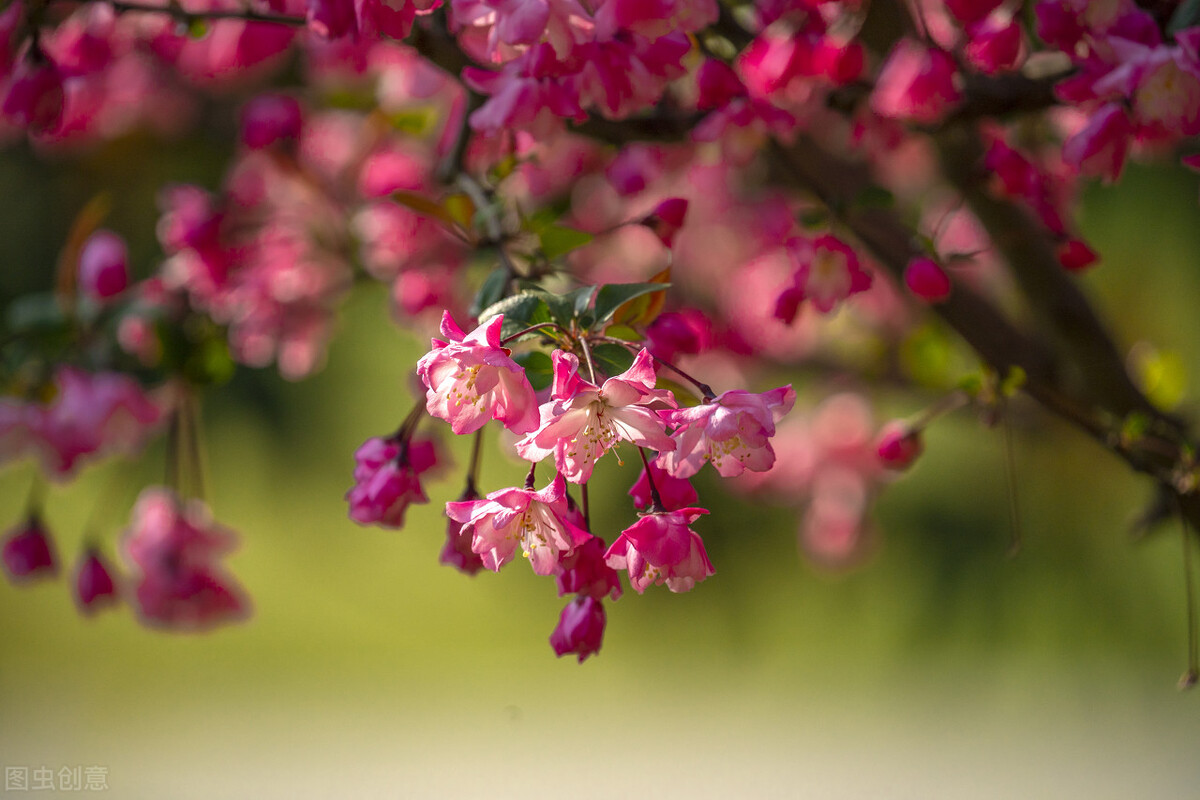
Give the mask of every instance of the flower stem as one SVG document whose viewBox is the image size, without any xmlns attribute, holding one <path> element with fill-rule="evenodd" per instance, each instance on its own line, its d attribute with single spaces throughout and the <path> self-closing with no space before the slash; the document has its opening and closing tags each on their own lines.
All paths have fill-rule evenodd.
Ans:
<svg viewBox="0 0 1200 800">
<path fill-rule="evenodd" d="M 662 513 L 666 510 L 653 478 L 651 469 L 643 447 L 638 446 L 638 451 L 645 469 L 648 484 L 651 494 L 651 506 L 648 513 Z"/>
<path fill-rule="evenodd" d="M 566 330 L 556 323 L 552 322 L 544 322 L 530 326 L 511 335 L 503 338 L 500 342 L 502 346 L 527 334 L 546 328 L 553 328 L 566 335 Z"/>
<path fill-rule="evenodd" d="M 1200 644 L 1197 637 L 1197 612 L 1191 548 L 1187 518 L 1180 503 L 1179 504 L 1182 540 L 1186 606 L 1188 649 L 1188 668 L 1178 683 L 1181 689 L 1188 689 L 1195 685 L 1200 678 Z M 1180 498 L 1176 495 L 1177 503 Z"/>
</svg>

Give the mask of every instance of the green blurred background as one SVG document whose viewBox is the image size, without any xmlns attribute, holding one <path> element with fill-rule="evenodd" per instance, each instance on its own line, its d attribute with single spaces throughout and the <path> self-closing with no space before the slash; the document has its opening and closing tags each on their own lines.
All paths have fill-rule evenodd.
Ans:
<svg viewBox="0 0 1200 800">
<path fill-rule="evenodd" d="M 552 583 L 520 567 L 470 578 L 436 564 L 445 526 L 438 507 L 461 489 L 456 476 L 435 484 L 401 532 L 356 527 L 344 515 L 354 449 L 367 437 L 393 429 L 408 406 L 406 379 L 423 346 L 390 324 L 385 290 L 363 286 L 345 307 L 326 370 L 302 384 L 287 384 L 268 372 L 244 372 L 205 406 L 211 501 L 218 519 L 244 535 L 230 566 L 254 597 L 252 620 L 199 637 L 149 632 L 125 609 L 90 620 L 77 616 L 63 580 L 21 589 L 0 581 L 0 765 L 24 767 L 104 766 L 111 796 L 124 798 L 491 797 L 1200 797 L 1200 696 L 1175 690 L 1187 653 L 1179 531 L 1173 529 L 1134 544 L 1127 525 L 1149 497 L 1149 486 L 1076 432 L 1035 416 L 1016 448 L 1025 547 L 1016 559 L 1004 558 L 1010 530 L 1001 436 L 961 414 L 934 427 L 919 467 L 887 489 L 874 510 L 882 545 L 866 565 L 837 576 L 809 567 L 797 553 L 794 515 L 702 489 L 713 510 L 702 529 L 719 574 L 687 595 L 652 590 L 610 606 L 605 648 L 585 664 L 555 659 L 546 641 L 561 608 Z M 1114 189 L 1088 192 L 1081 224 L 1106 261 L 1082 280 L 1109 313 L 1124 345 L 1144 339 L 1177 356 L 1184 375 L 1200 375 L 1200 246 L 1195 179 L 1175 172 L 1140 167 Z M 109 225 L 127 235 L 143 270 L 154 262 L 154 190 L 166 179 L 217 184 L 223 151 L 217 137 L 167 145 L 130 138 L 96 152 L 44 159 L 18 147 L 0 156 L 0 236 L 5 243 L 0 299 L 49 286 L 54 257 L 76 210 L 101 187 L 119 187 Z M 73 560 L 84 524 L 101 507 L 102 530 L 115 542 L 140 485 L 161 475 L 162 452 L 155 446 L 141 464 L 105 463 L 50 495 L 47 515 L 64 561 Z M 599 530 L 622 524 L 629 467 L 620 476 L 607 472 L 593 499 Z M 17 523 L 33 473 L 25 465 L 0 472 L 0 526 Z M 520 470 L 493 449 L 485 454 L 484 486 L 512 483 Z M 904 414 L 915 407 L 881 394 L 882 407 Z"/>
</svg>

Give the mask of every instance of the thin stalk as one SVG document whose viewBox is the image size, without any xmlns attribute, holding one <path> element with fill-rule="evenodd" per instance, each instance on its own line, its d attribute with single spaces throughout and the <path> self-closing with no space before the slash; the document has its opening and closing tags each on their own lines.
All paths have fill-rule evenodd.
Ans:
<svg viewBox="0 0 1200 800">
<path fill-rule="evenodd" d="M 557 330 L 564 334 L 569 333 L 555 322 L 543 322 L 526 328 L 502 339 L 500 344 L 504 345 L 527 334 L 546 328 L 552 328 Z"/>
<path fill-rule="evenodd" d="M 580 485 L 581 497 L 581 505 L 585 523 L 585 528 L 588 532 L 592 531 L 590 520 L 590 510 L 588 489 L 586 483 Z"/>
<path fill-rule="evenodd" d="M 716 395 L 709 385 L 700 381 L 670 362 L 651 353 L 651 357 L 657 362 L 673 371 L 695 386 L 701 394 L 703 401 L 707 403 L 715 399 Z M 641 349 L 631 343 L 614 337 L 600 336 L 600 341 L 621 346 L 635 354 Z"/>
<path fill-rule="evenodd" d="M 596 386 L 596 373 L 593 358 L 586 337 L 580 337 L 579 340 L 588 367 L 591 383 Z"/>
<path fill-rule="evenodd" d="M 270 13 L 259 12 L 247 9 L 239 10 L 221 10 L 187 11 L 174 2 L 164 6 L 147 5 L 125 0 L 109 0 L 109 4 L 116 13 L 150 13 L 165 14 L 186 24 L 196 20 L 237 20 L 278 24 L 293 27 L 303 27 L 308 24 L 306 18 Z"/>
<path fill-rule="evenodd" d="M 648 460 L 642 447 L 638 446 L 637 449 L 643 463 L 645 469 L 648 485 L 650 489 L 652 502 L 649 511 L 651 513 L 661 513 L 665 511 L 665 507 L 655 484 Z"/>
<path fill-rule="evenodd" d="M 1005 456 L 1005 472 L 1008 491 L 1011 533 L 1011 537 L 1007 555 L 1012 558 L 1019 553 L 1022 547 L 1023 540 L 1019 504 L 1015 458 L 1015 446 L 1012 425 L 1007 410 L 1007 402 L 1002 409 L 1002 420 Z"/>
<path fill-rule="evenodd" d="M 1200 642 L 1198 642 L 1197 613 L 1191 546 L 1187 519 L 1180 504 L 1179 508 L 1181 526 L 1185 588 L 1188 648 L 1188 668 L 1178 684 L 1181 689 L 1188 689 L 1195 685 L 1200 678 Z"/>
<path fill-rule="evenodd" d="M 466 489 L 468 493 L 475 494 L 477 493 L 476 489 L 482 448 L 481 444 L 482 440 L 483 430 L 481 429 L 474 435 L 466 482 Z"/>
</svg>

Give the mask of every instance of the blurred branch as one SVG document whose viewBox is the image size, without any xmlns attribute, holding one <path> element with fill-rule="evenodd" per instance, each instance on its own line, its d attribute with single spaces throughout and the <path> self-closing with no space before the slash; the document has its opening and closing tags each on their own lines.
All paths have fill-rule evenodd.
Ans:
<svg viewBox="0 0 1200 800">
<path fill-rule="evenodd" d="M 173 2 L 163 5 L 153 5 L 130 2 L 126 0 L 106 0 L 116 13 L 149 13 L 166 14 L 179 21 L 188 24 L 202 20 L 236 20 L 278 24 L 293 27 L 303 27 L 307 25 L 307 18 L 260 12 L 248 9 L 215 9 L 200 11 L 188 11 Z"/>
</svg>

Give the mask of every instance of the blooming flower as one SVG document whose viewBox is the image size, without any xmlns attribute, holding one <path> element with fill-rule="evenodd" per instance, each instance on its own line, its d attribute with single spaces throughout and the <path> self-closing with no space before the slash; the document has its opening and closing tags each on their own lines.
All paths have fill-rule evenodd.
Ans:
<svg viewBox="0 0 1200 800">
<path fill-rule="evenodd" d="M 549 575 L 554 571 L 561 555 L 569 553 L 589 539 L 592 535 L 569 520 L 564 478 L 559 474 L 551 484 L 538 493 L 531 489 L 506 488 L 491 493 L 483 500 L 449 502 L 446 506 L 447 517 L 471 527 L 473 535 L 472 550 L 481 556 L 484 566 L 496 572 L 511 559 L 519 547 L 537 575 Z"/>
<path fill-rule="evenodd" d="M 870 274 L 862 270 L 856 254 L 850 247 L 831 235 L 824 235 L 811 242 L 803 239 L 792 240 L 788 245 L 788 253 L 797 268 L 793 276 L 792 283 L 778 298 L 774 316 L 789 324 L 795 319 L 801 302 L 808 299 L 821 312 L 830 313 L 838 302 L 870 288 L 872 280 Z"/>
<path fill-rule="evenodd" d="M 708 402 L 693 407 L 662 412 L 661 416 L 669 424 L 677 427 L 672 436 L 676 444 L 676 449 L 661 453 L 656 462 L 675 478 L 688 478 L 695 474 L 708 460 L 723 478 L 739 475 L 747 469 L 758 472 L 767 471 L 774 463 L 776 457 L 768 439 L 775 434 L 775 425 L 795 404 L 795 392 L 790 385 L 759 394 L 738 390 L 729 391 Z"/>
<path fill-rule="evenodd" d="M 669 391 L 654 389 L 656 377 L 649 352 L 643 347 L 628 370 L 607 380 L 599 387 L 578 376 L 579 360 L 572 354 L 556 350 L 552 357 L 553 369 L 552 400 L 540 406 L 541 425 L 517 444 L 517 452 L 522 458 L 536 462 L 553 453 L 558 470 L 569 481 L 582 484 L 590 478 L 596 460 L 621 440 L 662 451 L 675 449 L 675 443 L 665 432 L 662 421 L 651 407 L 665 405 L 674 408 L 677 404 Z"/>
<path fill-rule="evenodd" d="M 663 508 L 668 511 L 684 508 L 698 502 L 698 494 L 688 479 L 675 477 L 663 469 L 655 461 L 649 463 L 649 476 L 645 467 L 627 494 L 632 497 L 636 506 L 640 508 L 648 508 L 654 500 L 650 487 L 651 477 Z"/>
<path fill-rule="evenodd" d="M 458 327 L 448 311 L 443 313 L 441 331 L 448 341 L 432 340 L 433 350 L 419 360 L 416 370 L 427 388 L 427 410 L 431 415 L 449 422 L 454 433 L 460 435 L 477 431 L 490 419 L 496 419 L 513 432 L 526 433 L 536 429 L 538 421 L 536 398 L 522 367 L 510 358 L 508 349 L 501 347 L 499 337 L 504 315 L 497 315 L 467 335 Z"/>
<path fill-rule="evenodd" d="M 563 610 L 559 622 L 549 640 L 558 657 L 568 654 L 577 655 L 580 664 L 589 656 L 598 652 L 600 648 L 606 623 L 606 617 L 601 600 L 585 595 L 572 600 Z"/>
<path fill-rule="evenodd" d="M 203 630 L 244 618 L 249 612 L 249 602 L 238 583 L 225 572 L 218 560 L 235 548 L 236 535 L 213 521 L 207 507 L 199 500 L 182 500 L 171 490 L 161 487 L 150 487 L 143 491 L 134 507 L 131 524 L 124 542 L 125 553 L 138 568 L 136 602 L 140 618 L 148 625 L 177 630 Z"/>
<path fill-rule="evenodd" d="M 646 514 L 624 531 L 613 543 L 605 555 L 607 563 L 614 569 L 626 569 L 632 586 L 640 595 L 647 586 L 665 584 L 673 592 L 689 591 L 696 583 L 715 573 L 699 535 L 687 527 L 701 515 L 709 513 L 706 509 L 692 507 L 670 512 Z"/>
<path fill-rule="evenodd" d="M 473 531 L 470 525 L 447 517 L 446 541 L 439 556 L 439 563 L 456 568 L 465 574 L 472 576 L 485 567 L 479 555 L 472 550 Z M 480 499 L 478 493 L 471 487 L 460 497 L 458 502 L 468 502 Z"/>
<path fill-rule="evenodd" d="M 961 99 L 962 95 L 955 83 L 957 68 L 953 57 L 944 51 L 904 38 L 895 46 L 881 67 L 870 102 L 873 111 L 883 117 L 922 124 L 934 124 L 942 120 Z"/>
<path fill-rule="evenodd" d="M 601 538 L 593 536 L 571 553 L 561 557 L 555 570 L 559 596 L 577 594 L 594 598 L 599 600 L 607 596 L 616 601 L 622 593 L 618 575 L 605 561 L 605 543 Z"/>
</svg>

